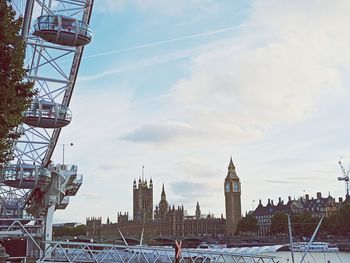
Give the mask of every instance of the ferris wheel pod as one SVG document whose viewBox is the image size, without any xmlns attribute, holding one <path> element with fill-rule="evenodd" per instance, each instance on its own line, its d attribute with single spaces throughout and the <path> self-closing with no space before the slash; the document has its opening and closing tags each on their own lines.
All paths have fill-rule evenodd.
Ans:
<svg viewBox="0 0 350 263">
<path fill-rule="evenodd" d="M 92 37 L 92 33 L 88 26 L 88 24 L 82 21 L 77 20 L 76 18 L 58 15 L 44 15 L 38 17 L 34 24 L 34 30 L 33 35 L 37 36 L 46 41 L 56 44 L 67 46 L 82 46 L 87 44 L 91 42 Z"/>
<path fill-rule="evenodd" d="M 34 101 L 31 105 L 23 114 L 23 122 L 28 125 L 31 126 L 43 128 L 61 128 L 68 125 L 71 121 L 72 116 L 71 112 L 68 108 L 63 105 L 51 101 L 47 101 L 41 100 L 43 101 Z"/>
<path fill-rule="evenodd" d="M 32 189 L 36 187 L 40 187 L 49 184 L 50 180 L 50 175 L 51 175 L 50 171 L 46 168 L 39 166 L 28 164 L 9 164 L 4 167 L 2 174 L 2 180 L 5 185 L 17 188 L 28 189 Z"/>
</svg>

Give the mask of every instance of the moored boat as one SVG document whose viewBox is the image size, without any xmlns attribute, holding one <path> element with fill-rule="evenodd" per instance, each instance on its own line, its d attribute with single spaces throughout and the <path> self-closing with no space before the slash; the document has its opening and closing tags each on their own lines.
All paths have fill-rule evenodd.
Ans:
<svg viewBox="0 0 350 263">
<path fill-rule="evenodd" d="M 306 242 L 297 242 L 293 244 L 293 251 L 298 252 L 304 252 L 307 250 L 307 246 L 309 252 L 339 252 L 339 248 L 334 244 L 332 244 L 325 242 L 313 242 L 309 244 L 310 243 Z"/>
</svg>

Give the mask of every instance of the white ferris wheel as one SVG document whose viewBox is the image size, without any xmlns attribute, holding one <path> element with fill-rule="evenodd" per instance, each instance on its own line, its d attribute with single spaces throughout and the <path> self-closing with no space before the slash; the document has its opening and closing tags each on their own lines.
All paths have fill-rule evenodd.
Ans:
<svg viewBox="0 0 350 263">
<path fill-rule="evenodd" d="M 13 151 L 15 157 L 13 161 L 7 163 L 0 176 L 0 231 L 6 231 L 10 236 L 12 227 L 17 223 L 24 229 L 32 223 L 37 226 L 36 234 L 45 240 L 51 240 L 53 212 L 57 209 L 65 209 L 69 201 L 69 197 L 76 194 L 82 182 L 82 176 L 77 174 L 77 165 L 53 164 L 51 158 L 58 140 L 61 130 L 71 122 L 72 115 L 69 106 L 84 48 L 92 40 L 92 34 L 89 28 L 89 23 L 94 0 L 10 0 L 9 3 L 16 12 L 16 16 L 21 16 L 23 20 L 21 31 L 22 36 L 25 42 L 25 67 L 28 71 L 26 78 L 33 82 L 37 93 L 33 98 L 30 106 L 23 114 L 23 124 L 16 128 L 21 135 L 16 142 Z"/>
</svg>

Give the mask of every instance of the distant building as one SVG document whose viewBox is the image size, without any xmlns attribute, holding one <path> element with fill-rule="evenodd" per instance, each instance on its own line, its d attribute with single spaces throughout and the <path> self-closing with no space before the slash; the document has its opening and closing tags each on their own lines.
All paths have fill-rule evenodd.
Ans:
<svg viewBox="0 0 350 263">
<path fill-rule="evenodd" d="M 100 236 L 102 222 L 102 218 L 100 217 L 92 217 L 86 219 L 86 236 L 92 237 L 96 237 Z"/>
<path fill-rule="evenodd" d="M 159 237 L 169 237 L 174 238 L 178 237 L 205 236 L 217 238 L 222 238 L 226 234 L 230 235 L 234 234 L 241 216 L 241 185 L 231 158 L 225 183 L 225 192 L 226 214 L 228 221 L 222 217 L 215 217 L 209 213 L 208 215 L 204 216 L 201 211 L 199 202 L 196 203 L 195 215 L 187 215 L 183 206 L 168 205 L 164 184 L 162 186 L 160 201 L 153 211 L 153 183 L 151 178 L 149 185 L 146 180 L 140 178 L 137 184 L 135 179 L 133 185 L 133 218 L 129 219 L 129 214 L 118 212 L 117 217 L 117 223 L 113 224 L 102 224 L 102 218 L 88 218 L 86 222 L 86 232 L 88 237 L 115 238 L 119 238 L 121 233 L 125 236 L 139 239 L 142 232 L 144 239 L 151 239 Z"/>
<path fill-rule="evenodd" d="M 340 198 L 338 204 L 333 197 L 329 195 L 327 197 L 323 197 L 319 191 L 316 195 L 316 198 L 310 198 L 307 193 L 304 198 L 294 199 L 293 201 L 290 196 L 286 205 L 279 197 L 279 202 L 275 206 L 272 199 L 271 201 L 269 198 L 266 206 L 262 206 L 261 200 L 259 200 L 259 204 L 253 213 L 254 216 L 257 220 L 259 228 L 258 235 L 270 235 L 270 229 L 272 216 L 280 212 L 293 215 L 306 212 L 310 214 L 315 217 L 320 217 L 324 216 L 327 217 L 338 210 L 339 204 L 344 201 Z"/>
</svg>

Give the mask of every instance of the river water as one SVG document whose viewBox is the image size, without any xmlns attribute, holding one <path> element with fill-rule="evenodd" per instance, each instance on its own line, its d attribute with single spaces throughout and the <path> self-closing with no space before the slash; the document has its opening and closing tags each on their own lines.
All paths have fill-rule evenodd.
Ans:
<svg viewBox="0 0 350 263">
<path fill-rule="evenodd" d="M 350 263 L 350 253 L 348 252 L 339 252 L 337 253 L 308 253 L 304 259 L 304 263 Z M 288 262 L 290 263 L 292 262 L 291 257 L 291 253 L 289 252 L 275 252 L 277 253 L 268 254 L 274 256 L 279 257 L 279 262 L 284 263 Z M 303 253 L 299 252 L 295 252 L 294 255 L 295 263 L 299 263 L 302 257 Z"/>
</svg>

